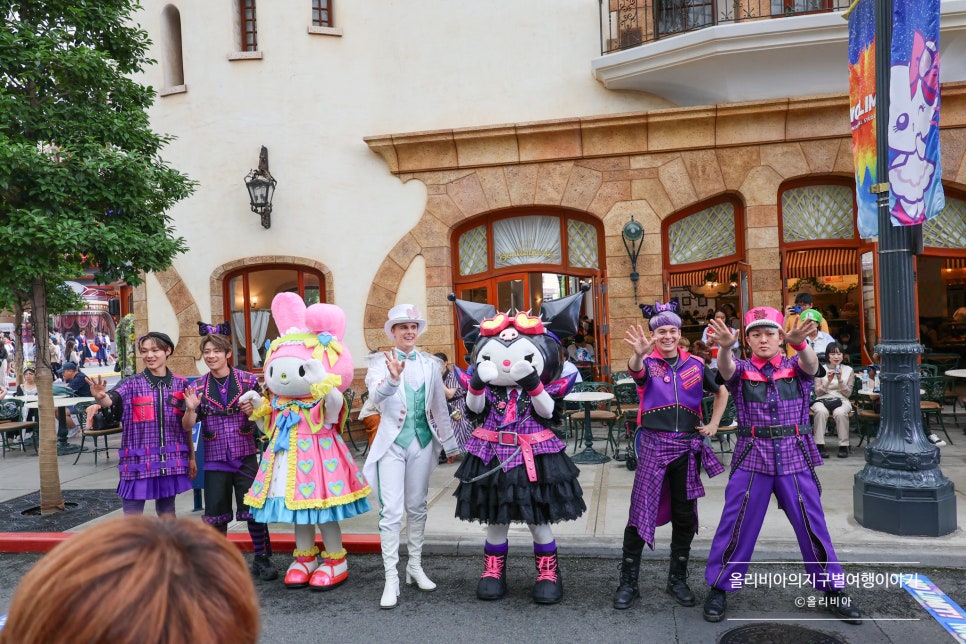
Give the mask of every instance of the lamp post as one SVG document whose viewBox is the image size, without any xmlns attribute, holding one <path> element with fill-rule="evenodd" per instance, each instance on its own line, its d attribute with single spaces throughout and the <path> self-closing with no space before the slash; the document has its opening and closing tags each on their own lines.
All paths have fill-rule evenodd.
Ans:
<svg viewBox="0 0 966 644">
<path fill-rule="evenodd" d="M 251 211 L 261 216 L 261 223 L 264 228 L 268 229 L 271 225 L 272 199 L 277 182 L 270 173 L 268 167 L 268 154 L 266 146 L 262 146 L 259 156 L 258 168 L 251 170 L 245 179 L 245 184 L 250 196 Z"/>
<path fill-rule="evenodd" d="M 892 25 L 892 0 L 876 0 L 875 30 L 877 43 L 875 50 L 876 96 L 877 195 L 881 308 L 881 342 L 875 348 L 881 359 L 881 410 L 879 436 L 865 451 L 866 466 L 854 476 L 853 499 L 856 522 L 867 528 L 902 536 L 941 536 L 956 530 L 956 503 L 954 485 L 941 471 L 939 449 L 926 440 L 922 426 L 920 385 L 917 357 L 923 350 L 917 339 L 914 305 L 910 295 L 916 288 L 911 259 L 921 248 L 921 226 L 892 226 L 888 178 L 889 164 L 888 138 Z"/>
<path fill-rule="evenodd" d="M 643 226 L 631 216 L 631 220 L 622 227 L 622 239 L 629 259 L 631 263 L 631 271 L 629 276 L 632 282 L 634 291 L 635 304 L 638 305 L 638 288 L 639 274 L 636 267 L 639 254 L 642 246 L 644 231 Z"/>
</svg>

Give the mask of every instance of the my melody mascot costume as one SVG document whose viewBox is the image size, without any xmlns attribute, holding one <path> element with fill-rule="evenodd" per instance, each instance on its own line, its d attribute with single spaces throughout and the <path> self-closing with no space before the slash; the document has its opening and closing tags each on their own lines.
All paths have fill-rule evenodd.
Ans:
<svg viewBox="0 0 966 644">
<path fill-rule="evenodd" d="M 483 572 L 477 586 L 477 598 L 487 600 L 501 599 L 506 593 L 506 563 L 510 522 L 524 522 L 532 533 L 537 575 L 532 594 L 535 603 L 552 604 L 562 600 L 563 586 L 551 523 L 577 519 L 586 509 L 578 479 L 579 471 L 566 454 L 566 445 L 551 429 L 561 421 L 563 398 L 573 385 L 575 375 L 560 379 L 565 354 L 558 338 L 575 335 L 583 292 L 543 305 L 538 318 L 524 313 L 495 313 L 494 307 L 452 299 L 456 304 L 461 334 L 470 351 L 471 374 L 459 372 L 462 383 L 467 387 L 466 404 L 477 426 L 465 446 L 466 458 L 457 470 L 456 517 L 487 524 Z"/>
<path fill-rule="evenodd" d="M 347 564 L 339 521 L 367 512 L 370 508 L 367 498 L 370 490 L 341 437 L 340 430 L 347 413 L 342 392 L 351 384 L 353 364 L 349 350 L 340 343 L 346 324 L 344 311 L 335 305 L 315 304 L 307 308 L 300 297 L 292 293 L 279 293 L 272 302 L 272 313 L 281 336 L 272 342 L 265 363 L 265 382 L 269 397 L 264 398 L 251 391 L 242 398 L 255 406 L 252 419 L 269 416 L 265 431 L 270 440 L 246 499 L 256 521 L 264 523 L 293 523 L 296 542 L 295 559 L 288 569 L 283 582 L 290 588 L 309 587 L 314 590 L 329 590 L 347 581 Z M 315 525 L 320 529 L 326 551 L 320 553 L 315 541 Z"/>
</svg>

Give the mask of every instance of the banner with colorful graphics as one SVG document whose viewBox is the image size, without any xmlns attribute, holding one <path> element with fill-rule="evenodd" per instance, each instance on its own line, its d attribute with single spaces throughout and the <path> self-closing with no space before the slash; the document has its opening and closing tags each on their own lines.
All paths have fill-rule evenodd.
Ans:
<svg viewBox="0 0 966 644">
<path fill-rule="evenodd" d="M 876 197 L 871 191 L 877 180 L 875 114 L 876 100 L 875 89 L 875 37 L 874 0 L 860 0 L 849 13 L 849 56 L 850 110 L 853 156 L 856 182 L 857 224 L 859 234 L 863 239 L 878 235 Z"/>
<path fill-rule="evenodd" d="M 889 159 L 890 211 L 893 225 L 916 225 L 939 214 L 945 205 L 942 183 L 939 124 L 940 101 L 939 66 L 940 0 L 895 0 L 893 7 L 893 34 L 891 48 L 889 123 Z"/>
</svg>

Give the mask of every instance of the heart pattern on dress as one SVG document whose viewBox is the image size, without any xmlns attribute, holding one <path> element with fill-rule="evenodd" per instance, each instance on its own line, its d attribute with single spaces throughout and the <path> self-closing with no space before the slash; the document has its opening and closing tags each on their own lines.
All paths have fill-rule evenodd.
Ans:
<svg viewBox="0 0 966 644">
<path fill-rule="evenodd" d="M 319 438 L 319 444 L 323 450 L 329 450 L 332 446 L 332 438 Z"/>
<path fill-rule="evenodd" d="M 267 458 L 263 458 L 259 466 L 262 472 L 264 473 L 268 471 L 269 467 L 269 463 Z"/>
<path fill-rule="evenodd" d="M 297 442 L 298 449 L 302 451 L 307 451 L 311 447 L 312 443 L 311 439 L 299 439 Z"/>
<path fill-rule="evenodd" d="M 307 483 L 303 483 L 299 485 L 299 490 L 304 498 L 309 498 L 315 490 L 316 486 L 316 482 L 309 482 Z"/>
<path fill-rule="evenodd" d="M 343 480 L 328 483 L 328 488 L 331 493 L 336 496 L 340 495 L 343 490 L 345 486 Z"/>
<path fill-rule="evenodd" d="M 263 483 L 259 481 L 252 482 L 250 493 L 254 496 L 258 497 L 263 489 Z"/>
<path fill-rule="evenodd" d="M 356 477 L 360 485 L 365 485 L 365 480 L 363 475 L 362 472 L 356 472 Z"/>
<path fill-rule="evenodd" d="M 334 459 L 325 459 L 324 464 L 325 469 L 331 473 L 335 472 L 338 466 L 338 459 L 332 458 Z"/>
<path fill-rule="evenodd" d="M 307 474 L 311 471 L 314 466 L 314 459 L 306 459 L 304 460 L 299 460 L 297 464 L 298 468 L 304 473 Z"/>
</svg>

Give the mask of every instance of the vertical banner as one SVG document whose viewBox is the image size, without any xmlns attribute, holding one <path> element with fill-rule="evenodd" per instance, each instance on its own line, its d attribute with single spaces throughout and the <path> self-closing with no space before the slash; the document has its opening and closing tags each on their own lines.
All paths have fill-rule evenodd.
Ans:
<svg viewBox="0 0 966 644">
<path fill-rule="evenodd" d="M 939 66 L 940 0 L 893 0 L 893 33 L 891 52 L 889 120 L 889 159 L 890 211 L 893 225 L 917 225 L 939 214 L 945 205 L 941 174 L 939 123 L 940 99 Z"/>
<path fill-rule="evenodd" d="M 875 85 L 875 35 L 874 0 L 859 0 L 849 13 L 849 81 L 851 132 L 856 185 L 857 215 L 857 226 L 860 237 L 867 239 L 878 235 L 876 196 L 871 191 L 877 177 L 875 115 L 876 104 Z"/>
</svg>

